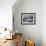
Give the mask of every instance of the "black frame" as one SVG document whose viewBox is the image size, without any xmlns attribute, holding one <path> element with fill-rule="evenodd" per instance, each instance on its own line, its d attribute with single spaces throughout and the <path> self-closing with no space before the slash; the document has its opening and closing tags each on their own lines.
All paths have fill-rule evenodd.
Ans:
<svg viewBox="0 0 46 46">
<path fill-rule="evenodd" d="M 21 13 L 21 23 L 22 25 L 35 25 L 36 24 L 36 13 Z M 28 19 L 25 19 L 27 22 L 24 22 L 24 18 L 26 18 L 27 17 Z M 32 21 L 32 22 L 27 21 L 30 19 L 30 21 Z M 30 16 L 31 18 L 29 18 Z M 25 17 L 25 16 L 27 16 Z M 31 19 L 32 19 L 32 20 Z"/>
</svg>

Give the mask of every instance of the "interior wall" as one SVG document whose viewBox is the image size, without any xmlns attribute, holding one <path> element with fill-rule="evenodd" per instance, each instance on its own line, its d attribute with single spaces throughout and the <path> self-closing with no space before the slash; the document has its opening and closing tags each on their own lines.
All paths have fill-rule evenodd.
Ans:
<svg viewBox="0 0 46 46">
<path fill-rule="evenodd" d="M 42 46 L 46 46 L 46 0 L 42 0 L 41 3 L 41 34 Z"/>
<path fill-rule="evenodd" d="M 27 38 L 35 41 L 36 46 L 41 46 L 41 25 L 40 25 L 40 15 L 41 15 L 41 1 L 40 0 L 23 0 L 22 2 L 18 4 L 18 6 L 16 2 L 15 5 L 13 6 L 13 14 L 14 14 L 14 24 L 15 24 L 15 30 L 18 30 L 18 32 L 22 32 L 23 33 L 24 38 Z M 21 13 L 36 13 L 36 25 L 23 25 L 21 24 Z M 21 2 L 18 0 L 18 2 Z M 16 5 L 17 5 L 17 6 Z"/>
<path fill-rule="evenodd" d="M 15 0 L 0 0 L 0 27 L 6 27 L 10 29 L 11 31 L 12 27 L 12 8 L 13 4 L 17 1 Z"/>
</svg>

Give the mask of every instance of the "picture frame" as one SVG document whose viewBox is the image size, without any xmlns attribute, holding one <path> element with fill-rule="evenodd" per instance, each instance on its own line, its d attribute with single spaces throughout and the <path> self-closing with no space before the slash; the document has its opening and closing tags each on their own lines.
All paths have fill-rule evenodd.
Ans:
<svg viewBox="0 0 46 46">
<path fill-rule="evenodd" d="M 36 13 L 21 13 L 21 24 L 24 25 L 35 25 L 36 23 Z"/>
</svg>

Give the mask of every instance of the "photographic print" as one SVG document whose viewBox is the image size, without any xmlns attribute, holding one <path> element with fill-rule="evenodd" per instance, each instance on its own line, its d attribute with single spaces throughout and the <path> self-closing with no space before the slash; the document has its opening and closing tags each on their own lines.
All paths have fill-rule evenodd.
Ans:
<svg viewBox="0 0 46 46">
<path fill-rule="evenodd" d="M 34 13 L 21 13 L 21 24 L 28 25 L 32 25 L 36 24 L 36 14 Z"/>
</svg>

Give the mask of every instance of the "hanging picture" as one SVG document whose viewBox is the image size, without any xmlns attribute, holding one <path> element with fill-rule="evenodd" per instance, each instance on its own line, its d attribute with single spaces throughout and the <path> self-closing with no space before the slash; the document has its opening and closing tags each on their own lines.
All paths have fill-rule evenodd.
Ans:
<svg viewBox="0 0 46 46">
<path fill-rule="evenodd" d="M 21 13 L 21 24 L 26 25 L 32 25 L 36 24 L 36 13 Z"/>
</svg>

